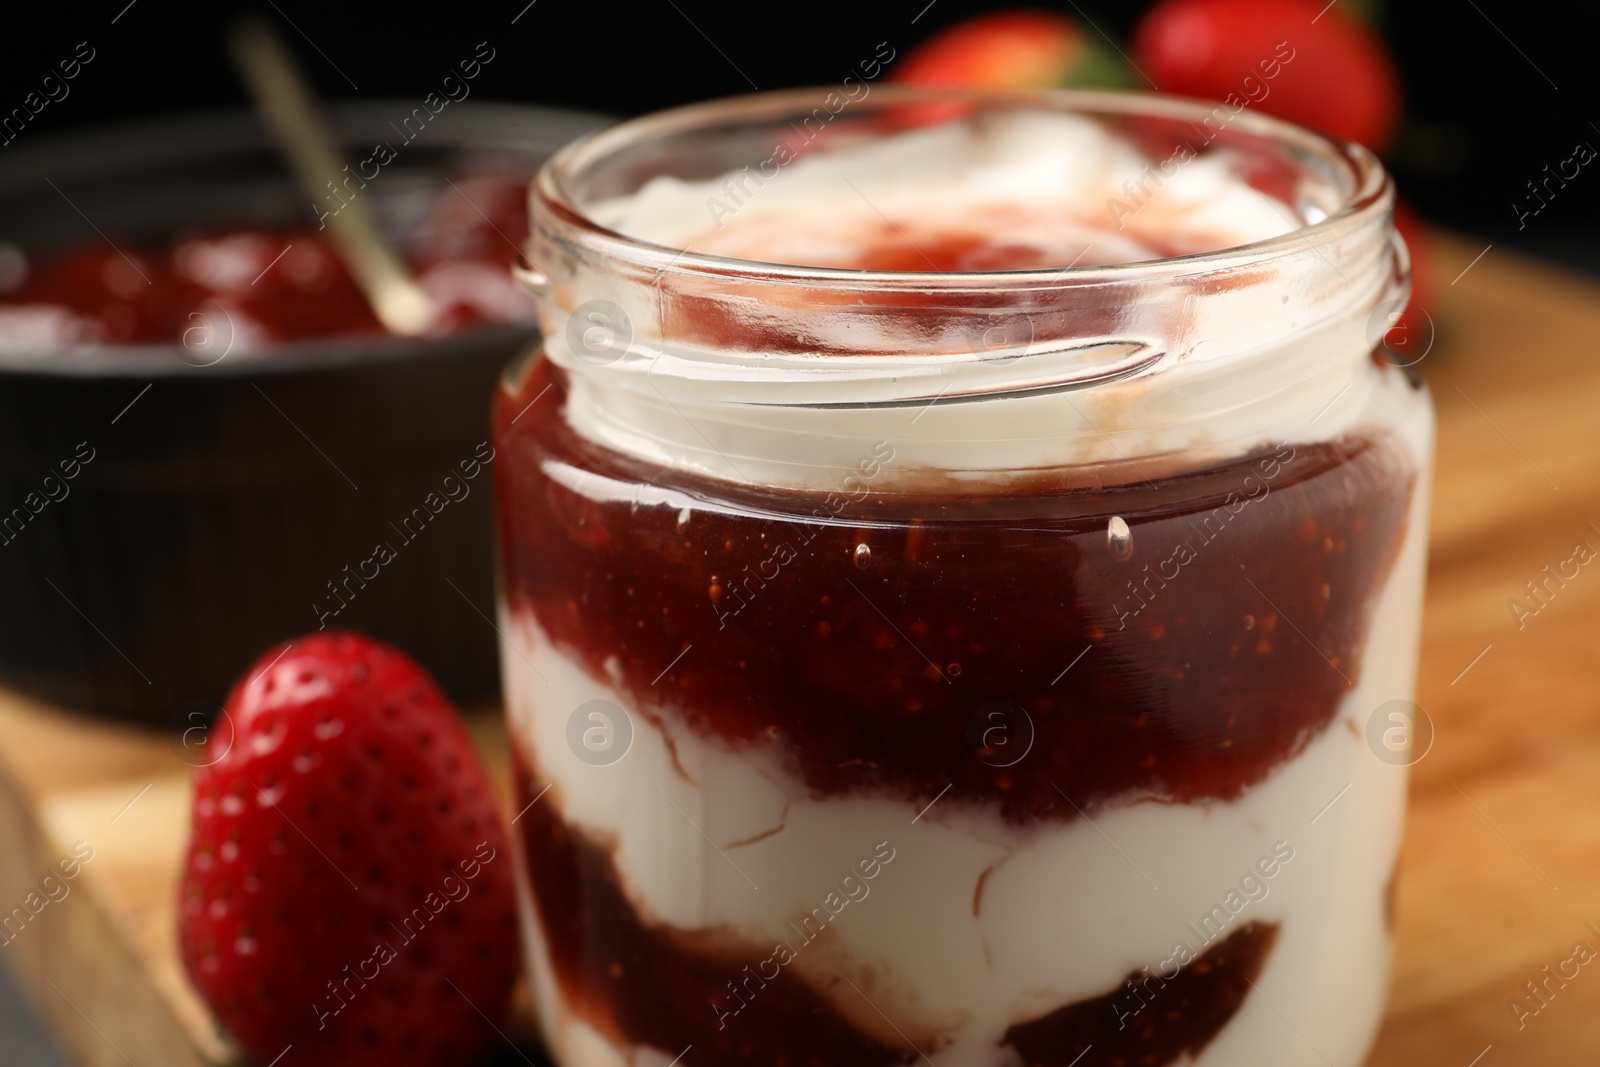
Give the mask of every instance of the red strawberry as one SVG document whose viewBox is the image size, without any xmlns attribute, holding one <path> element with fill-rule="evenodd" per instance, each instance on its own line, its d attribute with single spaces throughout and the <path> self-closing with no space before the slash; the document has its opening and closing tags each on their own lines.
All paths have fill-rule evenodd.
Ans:
<svg viewBox="0 0 1600 1067">
<path fill-rule="evenodd" d="M 1400 80 L 1393 60 L 1373 32 L 1323 0 L 1164 0 L 1147 10 L 1133 34 L 1134 61 L 1160 91 L 1217 100 L 1233 97 L 1265 112 L 1335 137 L 1352 139 L 1378 151 L 1388 142 L 1399 116 Z"/>
<path fill-rule="evenodd" d="M 1124 61 L 1098 34 L 1089 34 L 1073 19 L 1057 13 L 1024 9 L 998 12 L 969 19 L 941 31 L 914 49 L 893 77 L 899 82 L 936 88 L 1025 89 L 1064 86 L 1123 86 L 1129 83 Z"/>
<path fill-rule="evenodd" d="M 282 1067 L 418 1067 L 469 1063 L 496 1041 L 489 1019 L 501 1019 L 518 966 L 511 855 L 483 769 L 452 706 L 420 667 L 398 650 L 354 634 L 327 631 L 269 651 L 234 688 L 225 707 L 235 743 L 216 763 L 196 769 L 193 824 L 180 891 L 179 943 L 190 976 L 227 1029 L 259 1063 L 268 1064 L 293 1045 Z"/>
</svg>

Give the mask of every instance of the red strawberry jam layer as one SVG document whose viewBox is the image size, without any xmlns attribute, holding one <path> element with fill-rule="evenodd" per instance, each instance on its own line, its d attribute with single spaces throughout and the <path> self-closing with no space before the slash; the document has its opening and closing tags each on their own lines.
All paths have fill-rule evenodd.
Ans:
<svg viewBox="0 0 1600 1067">
<path fill-rule="evenodd" d="M 1416 469 L 1400 440 L 1382 431 L 1273 447 L 1202 469 L 1131 472 L 1115 484 L 1085 485 L 1077 472 L 1048 472 L 958 489 L 896 475 L 892 442 L 873 449 L 883 469 L 850 499 L 732 484 L 648 465 L 587 443 L 558 414 L 566 383 L 541 362 L 513 395 L 500 395 L 495 414 L 504 588 L 512 613 L 529 613 L 554 646 L 627 700 L 725 747 L 772 745 L 812 797 L 893 796 L 919 808 L 948 789 L 944 802 L 992 808 L 1017 825 L 1038 818 L 1068 820 L 1112 802 L 1233 800 L 1324 731 L 1359 674 L 1369 621 L 1403 537 Z M 1028 755 L 1013 762 L 984 751 L 984 721 L 998 708 Z"/>
</svg>

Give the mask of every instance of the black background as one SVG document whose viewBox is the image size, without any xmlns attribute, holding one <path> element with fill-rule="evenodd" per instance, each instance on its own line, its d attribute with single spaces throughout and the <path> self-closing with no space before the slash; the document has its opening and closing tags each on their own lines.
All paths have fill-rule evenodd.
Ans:
<svg viewBox="0 0 1600 1067">
<path fill-rule="evenodd" d="M 34 6 L 10 13 L 0 41 L 0 112 L 7 113 L 83 40 L 97 52 L 64 100 L 47 105 L 14 144 L 48 136 L 49 132 L 127 117 L 241 104 L 245 99 L 221 48 L 224 29 L 238 11 L 257 9 L 279 24 L 321 92 L 331 98 L 394 98 L 418 101 L 483 40 L 497 52 L 473 86 L 474 97 L 545 103 L 625 114 L 749 90 L 834 82 L 883 40 L 901 53 L 938 28 L 997 5 L 958 0 L 787 4 L 714 0 L 514 0 L 490 4 L 440 3 L 410 6 L 285 0 L 176 6 L 169 0 L 114 0 L 107 4 Z M 1579 140 L 1600 148 L 1594 28 L 1557 13 L 1579 8 L 1498 0 L 1448 0 L 1442 3 L 1380 5 L 1375 17 L 1397 55 L 1406 85 L 1408 124 L 1390 159 L 1406 195 L 1433 220 L 1600 269 L 1600 160 L 1588 167 L 1519 232 L 1511 204 L 1544 167 L 1568 159 Z M 1099 4 L 1081 9 L 1095 26 L 1124 43 L 1145 3 Z M 1077 13 L 1071 0 L 1037 5 Z"/>
</svg>

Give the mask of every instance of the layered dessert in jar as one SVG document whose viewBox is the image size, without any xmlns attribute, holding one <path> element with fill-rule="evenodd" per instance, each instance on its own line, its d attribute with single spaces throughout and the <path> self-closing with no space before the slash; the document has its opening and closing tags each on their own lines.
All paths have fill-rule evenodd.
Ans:
<svg viewBox="0 0 1600 1067">
<path fill-rule="evenodd" d="M 882 92 L 870 105 L 832 111 L 806 92 L 751 97 L 641 119 L 569 146 L 534 183 L 532 249 L 546 342 L 508 373 L 495 407 L 505 681 L 515 764 L 525 940 L 541 1027 L 564 1067 L 761 1065 L 1357 1065 L 1372 1041 L 1384 996 L 1405 771 L 1368 749 L 1367 722 L 1380 705 L 1412 694 L 1433 422 L 1418 381 L 1376 356 L 1385 307 L 1405 296 L 1405 252 L 1391 236 L 1389 180 L 1368 154 L 1253 115 L 1220 125 L 1196 104 L 1130 95 L 910 96 Z"/>
</svg>

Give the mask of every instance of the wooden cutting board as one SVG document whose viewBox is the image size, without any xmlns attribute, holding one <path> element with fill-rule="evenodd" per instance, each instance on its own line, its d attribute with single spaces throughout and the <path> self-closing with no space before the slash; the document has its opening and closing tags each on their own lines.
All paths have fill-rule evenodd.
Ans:
<svg viewBox="0 0 1600 1067">
<path fill-rule="evenodd" d="M 1416 769 L 1399 885 L 1396 958 L 1386 1022 L 1371 1067 L 1540 1067 L 1600 1061 L 1600 963 L 1547 983 L 1542 1007 L 1524 988 L 1560 968 L 1581 940 L 1600 953 L 1600 564 L 1586 566 L 1520 620 L 1507 603 L 1584 543 L 1600 545 L 1600 284 L 1477 242 L 1441 236 L 1437 243 L 1439 337 L 1419 367 L 1431 384 L 1439 411 L 1439 449 L 1418 702 L 1436 726 L 1434 746 Z M 174 950 L 175 888 L 187 820 L 188 772 L 162 736 L 97 722 L 0 692 L 0 911 L 16 904 L 81 841 L 93 850 L 64 899 L 48 904 L 0 953 L 71 1056 L 86 1067 L 186 1067 L 238 1059 L 186 982 Z M 496 715 L 472 716 L 473 730 L 503 786 L 506 748 Z M 1529 1009 L 1519 1017 L 1510 1004 L 1520 996 Z M 528 1034 L 525 1011 L 515 1029 Z"/>
</svg>

